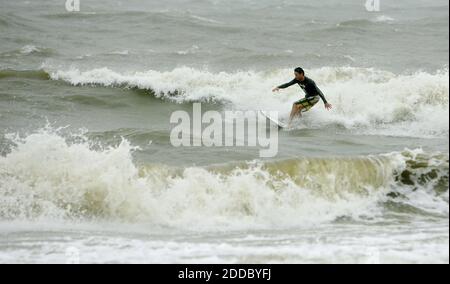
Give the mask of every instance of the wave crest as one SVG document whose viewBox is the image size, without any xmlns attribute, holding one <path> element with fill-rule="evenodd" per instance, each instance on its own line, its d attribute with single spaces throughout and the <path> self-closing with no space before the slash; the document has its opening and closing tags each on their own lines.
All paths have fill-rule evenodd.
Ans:
<svg viewBox="0 0 450 284">
<path fill-rule="evenodd" d="M 132 157 L 133 148 L 125 139 L 116 147 L 99 147 L 80 137 L 72 137 L 70 142 L 53 131 L 44 130 L 22 138 L 10 137 L 15 144 L 10 153 L 0 157 L 0 215 L 2 219 L 62 218 L 67 219 L 90 218 L 149 222 L 157 225 L 190 228 L 220 228 L 226 226 L 250 227 L 283 226 L 298 226 L 323 222 L 331 222 L 342 217 L 372 219 L 385 214 L 387 201 L 396 205 L 397 212 L 404 213 L 401 208 L 405 203 L 418 209 L 422 214 L 448 217 L 448 188 L 443 185 L 448 179 L 448 156 L 440 154 L 432 155 L 419 150 L 375 156 L 348 158 L 309 158 L 268 162 L 253 162 L 204 168 L 198 167 L 178 168 L 156 165 L 135 166 Z M 396 209 L 387 211 L 396 213 Z"/>
</svg>

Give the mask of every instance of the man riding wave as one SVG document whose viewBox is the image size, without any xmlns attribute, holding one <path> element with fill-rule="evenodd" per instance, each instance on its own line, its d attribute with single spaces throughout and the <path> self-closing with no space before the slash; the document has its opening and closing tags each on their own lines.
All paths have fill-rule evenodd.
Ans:
<svg viewBox="0 0 450 284">
<path fill-rule="evenodd" d="M 302 88 L 305 93 L 305 97 L 295 102 L 294 102 L 290 116 L 289 123 L 289 128 L 291 125 L 291 123 L 294 117 L 297 115 L 301 116 L 301 112 L 307 111 L 313 107 L 319 100 L 319 97 L 323 101 L 327 110 L 331 110 L 332 105 L 328 103 L 323 94 L 316 84 L 313 80 L 305 76 L 304 70 L 298 66 L 294 71 L 295 78 L 291 81 L 287 83 L 281 85 L 273 89 L 273 92 L 277 92 L 281 89 L 284 89 L 293 85 L 298 84 Z"/>
</svg>

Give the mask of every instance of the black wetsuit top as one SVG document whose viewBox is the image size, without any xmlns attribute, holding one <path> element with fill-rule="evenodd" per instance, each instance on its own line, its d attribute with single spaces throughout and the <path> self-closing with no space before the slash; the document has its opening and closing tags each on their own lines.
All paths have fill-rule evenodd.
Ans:
<svg viewBox="0 0 450 284">
<path fill-rule="evenodd" d="M 306 95 L 305 98 L 316 96 L 318 95 L 322 99 L 325 104 L 327 104 L 327 99 L 326 101 L 325 97 L 321 91 L 313 80 L 305 76 L 304 80 L 300 81 L 294 78 L 291 82 L 286 83 L 282 85 L 278 86 L 278 88 L 282 89 L 286 88 L 295 84 L 297 84 L 302 88 Z"/>
</svg>

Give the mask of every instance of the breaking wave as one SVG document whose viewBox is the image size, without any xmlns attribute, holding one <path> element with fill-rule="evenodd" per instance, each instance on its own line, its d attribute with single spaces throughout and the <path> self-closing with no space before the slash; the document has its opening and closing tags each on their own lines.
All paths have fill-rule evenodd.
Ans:
<svg viewBox="0 0 450 284">
<path fill-rule="evenodd" d="M 399 215 L 414 218 L 448 218 L 448 155 L 439 153 L 427 153 L 420 149 L 377 155 L 346 158 L 303 158 L 266 162 L 258 161 L 202 167 L 177 168 L 156 164 L 136 165 L 133 161 L 134 148 L 126 139 L 116 146 L 103 147 L 95 145 L 82 135 L 65 138 L 55 130 L 44 129 L 27 136 L 7 135 L 13 146 L 0 157 L 0 219 L 36 219 L 40 218 L 71 219 L 102 219 L 131 222 L 143 222 L 163 226 L 171 226 L 192 229 L 289 227 L 337 221 L 348 218 L 365 221 L 376 220 L 387 215 Z"/>
<path fill-rule="evenodd" d="M 319 128 L 329 125 L 339 125 L 359 133 L 419 137 L 447 137 L 449 133 L 449 78 L 448 69 L 438 71 L 433 74 L 422 72 L 399 75 L 380 70 L 348 67 L 325 67 L 308 71 L 308 75 L 316 81 L 334 107 L 333 112 L 326 112 L 321 104 L 305 116 L 303 123 L 310 128 Z M 286 118 L 292 103 L 304 95 L 299 88 L 294 87 L 275 94 L 271 92 L 272 88 L 291 79 L 292 70 L 280 70 L 268 72 L 258 72 L 212 73 L 207 71 L 184 67 L 165 72 L 154 71 L 127 73 L 120 73 L 104 68 L 82 71 L 77 69 L 49 72 L 50 77 L 55 80 L 63 80 L 75 85 L 98 85 L 108 87 L 123 87 L 150 90 L 156 97 L 180 103 L 185 102 L 216 102 L 225 103 L 235 109 L 267 109 L 279 111 Z"/>
</svg>

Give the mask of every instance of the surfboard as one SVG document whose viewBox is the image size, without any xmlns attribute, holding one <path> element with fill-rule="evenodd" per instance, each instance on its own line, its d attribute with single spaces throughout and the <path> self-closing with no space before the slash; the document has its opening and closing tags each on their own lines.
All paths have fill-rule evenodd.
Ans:
<svg viewBox="0 0 450 284">
<path fill-rule="evenodd" d="M 274 124 L 280 129 L 286 128 L 287 126 L 286 124 L 276 119 L 271 117 L 266 111 L 260 110 L 260 113 L 264 116 L 270 121 Z"/>
</svg>

